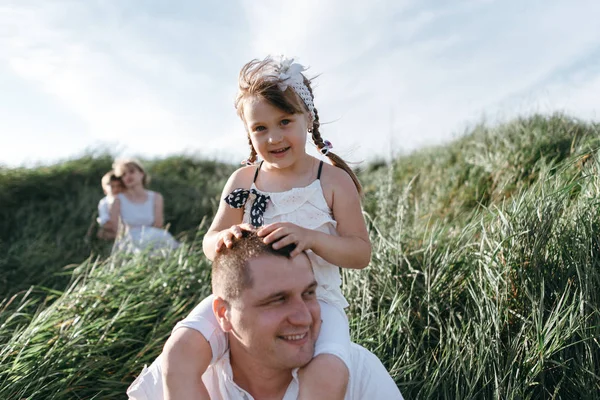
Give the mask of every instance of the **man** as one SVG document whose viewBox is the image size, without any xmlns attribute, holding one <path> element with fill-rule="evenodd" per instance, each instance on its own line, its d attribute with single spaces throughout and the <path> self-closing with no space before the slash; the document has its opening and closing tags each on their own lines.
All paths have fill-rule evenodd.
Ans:
<svg viewBox="0 0 600 400">
<path fill-rule="evenodd" d="M 202 376 L 202 380 L 211 398 L 229 400 L 275 399 L 292 400 L 298 397 L 298 369 L 308 363 L 312 358 L 321 323 L 319 305 L 316 298 L 316 282 L 309 259 L 305 254 L 289 259 L 289 249 L 275 250 L 265 244 L 256 236 L 251 234 L 236 240 L 232 249 L 226 249 L 214 261 L 212 271 L 212 282 L 214 295 L 213 310 L 222 329 L 229 334 L 229 352 L 212 364 Z M 377 357 L 359 345 L 352 344 L 350 375 L 345 400 L 403 399 L 399 390 Z M 145 368 L 127 392 L 132 400 L 164 400 L 160 356 L 149 368 Z"/>
</svg>

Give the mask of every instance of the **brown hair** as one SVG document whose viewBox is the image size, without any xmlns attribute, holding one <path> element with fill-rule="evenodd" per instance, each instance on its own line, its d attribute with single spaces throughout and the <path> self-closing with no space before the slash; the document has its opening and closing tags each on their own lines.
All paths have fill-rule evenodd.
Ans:
<svg viewBox="0 0 600 400">
<path fill-rule="evenodd" d="M 117 177 L 114 170 L 110 170 L 110 171 L 103 175 L 102 179 L 101 180 L 101 184 L 103 188 L 111 183 L 111 182 L 116 181 L 121 182 L 121 178 Z"/>
<path fill-rule="evenodd" d="M 150 181 L 150 176 L 146 172 L 143 166 L 138 160 L 134 159 L 121 159 L 117 160 L 113 163 L 113 168 L 116 177 L 120 179 L 123 173 L 126 168 L 133 167 L 139 170 L 144 175 L 142 181 L 142 185 L 146 188 Z"/>
<path fill-rule="evenodd" d="M 291 253 L 295 247 L 295 243 L 276 250 L 266 243 L 253 232 L 244 230 L 242 233 L 242 238 L 234 239 L 232 248 L 225 248 L 217 254 L 212 264 L 211 280 L 213 293 L 221 296 L 226 300 L 231 301 L 239 298 L 243 290 L 251 287 L 253 282 L 249 267 L 249 261 L 263 255 L 272 255 L 289 258 Z"/>
<path fill-rule="evenodd" d="M 255 96 L 264 99 L 275 107 L 289 114 L 308 113 L 308 107 L 290 85 L 284 92 L 277 87 L 280 82 L 277 73 L 277 63 L 270 56 L 261 61 L 255 59 L 244 65 L 240 72 L 238 81 L 239 87 L 235 102 L 235 107 L 240 118 L 244 121 L 243 102 L 249 97 Z M 333 165 L 346 171 L 352 179 L 359 193 L 362 194 L 362 187 L 356 175 L 343 159 L 330 151 L 327 155 Z M 314 111 L 315 116 L 310 132 L 312 136 L 312 140 L 319 150 L 323 149 L 325 145 L 320 132 L 320 124 L 318 111 L 315 106 Z M 250 155 L 248 159 L 251 163 L 256 161 L 257 154 L 251 142 L 249 132 L 247 132 L 250 149 Z M 303 75 L 304 83 L 314 99 L 311 81 Z"/>
</svg>

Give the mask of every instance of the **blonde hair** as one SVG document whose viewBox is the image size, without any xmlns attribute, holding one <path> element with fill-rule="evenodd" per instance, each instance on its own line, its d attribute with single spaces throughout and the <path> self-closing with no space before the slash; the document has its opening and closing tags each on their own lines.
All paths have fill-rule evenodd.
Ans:
<svg viewBox="0 0 600 400">
<path fill-rule="evenodd" d="M 146 188 L 150 181 L 150 176 L 148 175 L 140 161 L 136 159 L 131 158 L 129 159 L 122 159 L 116 160 L 113 164 L 113 169 L 116 177 L 121 178 L 125 169 L 131 167 L 138 169 L 143 175 L 142 181 L 142 185 Z"/>
<path fill-rule="evenodd" d="M 288 86 L 284 92 L 277 86 L 282 81 L 272 72 L 276 70 L 278 65 L 270 56 L 261 61 L 255 59 L 244 65 L 240 72 L 238 82 L 239 87 L 235 102 L 235 107 L 239 117 L 243 120 L 245 125 L 243 105 L 245 100 L 250 97 L 258 97 L 263 99 L 273 106 L 289 114 L 310 113 L 308 107 L 292 87 Z M 362 194 L 362 187 L 355 173 L 341 157 L 329 151 L 326 155 L 334 166 L 341 168 L 350 175 L 359 193 Z M 315 106 L 314 111 L 315 116 L 310 132 L 312 136 L 312 140 L 319 150 L 324 148 L 325 144 L 321 136 L 318 111 Z M 256 162 L 257 154 L 252 144 L 249 133 L 246 127 L 250 153 L 249 162 Z M 310 80 L 303 75 L 304 82 L 314 100 L 314 98 Z"/>
</svg>

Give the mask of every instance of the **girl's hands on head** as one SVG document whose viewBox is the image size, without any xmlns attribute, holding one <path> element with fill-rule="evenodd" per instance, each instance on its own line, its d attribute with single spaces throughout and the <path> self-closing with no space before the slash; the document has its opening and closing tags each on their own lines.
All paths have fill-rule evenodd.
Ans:
<svg viewBox="0 0 600 400">
<path fill-rule="evenodd" d="M 230 231 L 234 226 L 242 226 L 244 208 L 233 208 L 224 200 L 234 189 L 250 187 L 256 169 L 253 165 L 247 167 L 243 167 L 235 171 L 228 180 L 223 189 L 219 206 L 214 219 L 203 240 L 203 249 L 204 253 L 209 260 L 213 261 L 218 252 L 217 249 L 222 249 L 223 246 L 228 247 L 225 243 L 226 237 L 230 241 L 235 238 L 235 231 Z"/>
<path fill-rule="evenodd" d="M 251 225 L 243 223 L 241 224 L 234 225 L 227 229 L 220 231 L 217 236 L 217 240 L 215 249 L 218 254 L 224 247 L 229 248 L 233 247 L 233 241 L 242 237 L 242 231 L 253 231 L 254 229 Z"/>
<path fill-rule="evenodd" d="M 280 249 L 290 244 L 294 243 L 296 247 L 290 254 L 291 257 L 301 254 L 303 251 L 312 249 L 313 245 L 313 235 L 314 231 L 304 228 L 292 223 L 284 222 L 278 222 L 264 226 L 258 229 L 257 234 L 260 237 L 264 237 L 263 242 L 266 244 L 271 244 L 274 249 Z"/>
</svg>

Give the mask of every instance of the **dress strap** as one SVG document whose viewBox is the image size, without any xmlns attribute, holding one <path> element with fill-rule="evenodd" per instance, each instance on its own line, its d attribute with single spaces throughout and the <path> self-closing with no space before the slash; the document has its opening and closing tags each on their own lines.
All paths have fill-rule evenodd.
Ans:
<svg viewBox="0 0 600 400">
<path fill-rule="evenodd" d="M 257 168 L 256 169 L 255 176 L 254 174 L 253 182 L 255 183 L 259 173 L 261 167 L 264 161 L 265 160 L 261 161 Z"/>
<path fill-rule="evenodd" d="M 148 199 L 149 199 L 152 206 L 152 208 L 154 208 L 155 192 L 150 190 L 148 190 Z"/>
<path fill-rule="evenodd" d="M 320 179 L 323 165 L 323 160 L 321 160 L 319 166 L 317 177 L 317 179 Z"/>
</svg>

